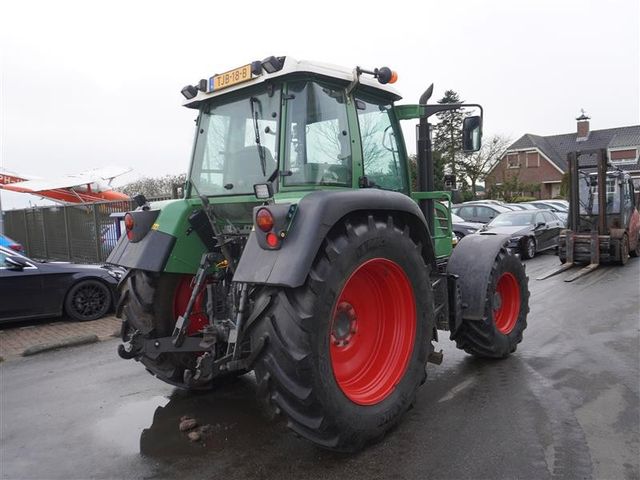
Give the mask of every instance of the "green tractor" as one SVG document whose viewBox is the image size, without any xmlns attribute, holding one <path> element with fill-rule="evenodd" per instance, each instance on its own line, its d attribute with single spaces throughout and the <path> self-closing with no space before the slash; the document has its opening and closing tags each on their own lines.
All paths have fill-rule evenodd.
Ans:
<svg viewBox="0 0 640 480">
<path fill-rule="evenodd" d="M 434 192 L 429 117 L 438 112 L 470 106 L 459 104 L 428 104 L 432 86 L 422 96 L 418 105 L 395 105 L 401 98 L 391 86 L 397 75 L 389 69 L 348 69 L 284 57 L 269 57 L 184 87 L 185 106 L 198 112 L 191 164 L 183 199 L 148 204 L 143 195 L 136 198 L 139 208 L 124 215 L 126 232 L 107 261 L 129 268 L 121 283 L 117 314 L 124 321 L 119 356 L 139 361 L 154 375 L 168 383 L 185 389 L 202 389 L 225 384 L 220 380 L 254 371 L 259 392 L 274 413 L 285 415 L 289 428 L 317 445 L 337 451 L 354 451 L 387 433 L 410 407 L 426 377 L 426 362 L 441 363 L 443 354 L 433 349 L 439 330 L 448 330 L 458 347 L 477 357 L 502 358 L 514 352 L 525 330 L 529 296 L 528 281 L 522 263 L 505 248 L 507 238 L 499 235 L 467 236 L 453 249 L 450 212 L 451 192 Z M 399 121 L 417 119 L 418 191 L 412 191 L 409 160 Z M 475 104 L 481 115 L 465 117 L 462 134 L 465 151 L 476 151 L 480 146 L 483 110 Z"/>
</svg>

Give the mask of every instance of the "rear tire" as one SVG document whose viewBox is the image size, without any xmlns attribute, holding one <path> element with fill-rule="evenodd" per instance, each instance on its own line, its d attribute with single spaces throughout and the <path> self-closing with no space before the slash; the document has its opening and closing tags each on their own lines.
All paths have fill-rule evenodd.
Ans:
<svg viewBox="0 0 640 480">
<path fill-rule="evenodd" d="M 266 345 L 254 365 L 259 390 L 275 413 L 284 413 L 292 430 L 321 447 L 338 451 L 356 451 L 369 442 L 381 437 L 396 424 L 413 403 L 417 388 L 426 379 L 425 367 L 433 332 L 433 302 L 427 267 L 421 255 L 421 247 L 410 237 L 410 227 L 395 225 L 391 216 L 386 219 L 370 215 L 351 219 L 334 228 L 320 250 L 304 284 L 298 288 L 269 289 L 262 293 L 270 304 L 250 329 L 252 344 L 266 338 Z"/>
<path fill-rule="evenodd" d="M 629 251 L 630 256 L 635 258 L 640 257 L 640 234 L 639 237 L 637 240 L 635 249 Z"/>
<path fill-rule="evenodd" d="M 98 319 L 105 315 L 111 307 L 112 303 L 112 295 L 110 289 L 104 283 L 99 280 L 82 280 L 72 286 L 65 299 L 64 306 L 65 313 L 74 320 L 79 321 L 89 321 Z"/>
<path fill-rule="evenodd" d="M 488 285 L 477 286 L 486 290 L 485 314 L 483 320 L 476 320 L 464 319 L 464 310 L 462 324 L 454 339 L 457 347 L 477 357 L 490 358 L 505 358 L 515 351 L 518 344 L 522 341 L 523 333 L 527 325 L 526 318 L 529 310 L 528 303 L 529 295 L 528 282 L 523 265 L 515 256 L 510 254 L 503 247 L 496 258 L 489 278 Z"/>
<path fill-rule="evenodd" d="M 120 300 L 117 310 L 117 316 L 123 319 L 123 340 L 128 340 L 135 329 L 146 339 L 172 336 L 177 316 L 176 307 L 176 296 L 186 296 L 179 288 L 185 283 L 185 275 L 164 273 L 160 274 L 134 269 L 120 285 Z M 213 382 L 195 387 L 184 384 L 184 369 L 194 370 L 198 353 L 165 353 L 154 359 L 144 356 L 138 359 L 149 372 L 167 383 L 184 389 L 197 390 L 208 389 L 224 383 L 231 377 L 239 375 L 243 372 L 216 377 Z M 203 315 L 195 307 L 190 321 L 195 324 L 194 315 Z M 185 298 L 181 298 L 180 305 L 185 304 Z"/>
</svg>

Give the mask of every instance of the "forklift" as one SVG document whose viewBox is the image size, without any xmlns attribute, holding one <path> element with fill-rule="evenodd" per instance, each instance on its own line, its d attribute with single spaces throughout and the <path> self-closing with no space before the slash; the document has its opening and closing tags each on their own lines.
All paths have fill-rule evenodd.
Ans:
<svg viewBox="0 0 640 480">
<path fill-rule="evenodd" d="M 638 196 L 634 194 L 634 186 L 629 174 L 608 162 L 606 149 L 591 150 L 572 152 L 568 153 L 569 175 L 569 227 L 561 232 L 558 242 L 558 253 L 561 265 L 537 278 L 542 280 L 567 270 L 578 264 L 588 264 L 565 279 L 566 282 L 571 282 L 593 271 L 603 262 L 625 265 L 630 257 L 640 257 L 640 214 L 638 210 Z"/>
</svg>

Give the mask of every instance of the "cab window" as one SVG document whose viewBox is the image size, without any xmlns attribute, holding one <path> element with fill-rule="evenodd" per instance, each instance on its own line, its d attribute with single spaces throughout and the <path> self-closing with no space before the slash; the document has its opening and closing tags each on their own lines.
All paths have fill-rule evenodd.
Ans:
<svg viewBox="0 0 640 480">
<path fill-rule="evenodd" d="M 398 142 L 396 137 L 397 133 L 393 126 L 391 117 L 392 105 L 387 103 L 370 100 L 360 97 L 356 102 L 362 147 L 364 174 L 370 182 L 381 188 L 399 191 L 404 191 L 406 186 L 403 171 L 400 166 Z"/>
<path fill-rule="evenodd" d="M 289 83 L 286 131 L 286 144 L 285 167 L 286 175 L 283 180 L 285 186 L 314 184 L 342 186 L 351 186 L 352 176 L 351 139 L 349 133 L 346 106 L 346 96 L 343 89 L 308 81 Z"/>
</svg>

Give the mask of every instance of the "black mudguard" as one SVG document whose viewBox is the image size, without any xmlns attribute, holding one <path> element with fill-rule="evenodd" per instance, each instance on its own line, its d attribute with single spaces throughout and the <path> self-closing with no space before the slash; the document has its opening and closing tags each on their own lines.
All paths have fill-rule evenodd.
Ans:
<svg viewBox="0 0 640 480">
<path fill-rule="evenodd" d="M 362 211 L 395 211 L 413 217 L 419 239 L 423 246 L 423 255 L 427 263 L 432 263 L 434 259 L 432 242 L 424 216 L 416 203 L 404 194 L 373 189 L 342 191 L 319 191 L 308 194 L 299 202 L 294 221 L 279 250 L 264 250 L 258 243 L 255 232 L 251 233 L 235 273 L 233 280 L 239 282 L 280 286 L 295 288 L 303 284 L 320 247 L 327 234 L 337 222 L 351 212 Z"/>
<path fill-rule="evenodd" d="M 122 235 L 116 246 L 105 262 L 129 268 L 158 272 L 162 271 L 173 248 L 176 238 L 173 236 L 163 232 L 155 230 L 150 230 L 142 239 L 136 242 L 130 242 L 126 235 Z"/>
<path fill-rule="evenodd" d="M 454 249 L 447 265 L 447 273 L 458 276 L 457 282 L 460 288 L 462 304 L 464 306 L 463 318 L 473 320 L 482 320 L 485 312 L 487 285 L 496 258 L 501 249 L 505 246 L 509 239 L 510 235 L 488 234 L 466 235 Z"/>
</svg>

